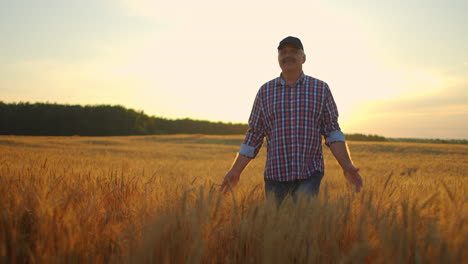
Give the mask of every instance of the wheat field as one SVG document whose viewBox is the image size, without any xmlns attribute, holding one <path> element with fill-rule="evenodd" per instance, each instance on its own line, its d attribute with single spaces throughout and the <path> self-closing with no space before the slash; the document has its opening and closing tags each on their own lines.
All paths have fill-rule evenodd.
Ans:
<svg viewBox="0 0 468 264">
<path fill-rule="evenodd" d="M 263 175 L 266 153 L 265 147 L 244 171 L 238 186 L 225 196 L 220 194 L 218 186 L 232 163 L 243 137 L 231 136 L 174 135 L 170 136 L 93 137 L 34 137 L 0 136 L 0 263 L 468 263 L 468 228 L 466 223 L 468 214 L 468 145 L 401 143 L 348 142 L 354 163 L 361 169 L 364 180 L 364 190 L 358 194 L 352 193 L 329 149 L 324 150 L 326 169 L 319 196 L 308 202 L 303 200 L 295 205 L 288 199 L 278 208 L 264 199 Z"/>
</svg>

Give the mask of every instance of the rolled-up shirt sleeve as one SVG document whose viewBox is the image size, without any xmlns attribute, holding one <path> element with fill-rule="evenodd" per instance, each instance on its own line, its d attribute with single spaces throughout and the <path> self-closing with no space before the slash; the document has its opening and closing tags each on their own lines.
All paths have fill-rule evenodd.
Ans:
<svg viewBox="0 0 468 264">
<path fill-rule="evenodd" d="M 322 116 L 321 133 L 325 138 L 325 143 L 328 147 L 332 143 L 338 141 L 345 141 L 344 135 L 342 132 L 338 123 L 338 116 L 339 116 L 337 107 L 330 90 L 327 84 L 325 87 L 325 95 Z"/>
<path fill-rule="evenodd" d="M 243 143 L 240 148 L 239 154 L 252 158 L 255 158 L 260 150 L 263 143 L 263 140 L 265 135 L 264 130 L 264 116 L 262 108 L 261 95 L 260 90 L 256 96 L 252 110 L 250 116 L 248 124 L 249 124 L 249 128 L 244 139 Z"/>
</svg>

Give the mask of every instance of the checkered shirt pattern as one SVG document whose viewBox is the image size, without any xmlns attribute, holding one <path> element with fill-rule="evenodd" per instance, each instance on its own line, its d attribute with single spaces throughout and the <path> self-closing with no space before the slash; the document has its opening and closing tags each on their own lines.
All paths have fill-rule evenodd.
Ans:
<svg viewBox="0 0 468 264">
<path fill-rule="evenodd" d="M 260 88 L 257 94 L 249 120 L 249 128 L 240 149 L 239 154 L 252 158 L 256 157 L 263 143 L 264 136 L 267 142 L 267 160 L 264 173 L 264 179 L 282 182 L 308 178 L 316 171 L 324 172 L 324 164 L 322 150 L 322 140 L 321 135 L 325 137 L 325 142 L 328 147 L 330 143 L 337 141 L 345 141 L 344 136 L 340 129 L 338 122 L 338 111 L 329 87 L 324 81 L 302 74 L 293 87 L 287 85 L 281 76 L 266 83 Z"/>
</svg>

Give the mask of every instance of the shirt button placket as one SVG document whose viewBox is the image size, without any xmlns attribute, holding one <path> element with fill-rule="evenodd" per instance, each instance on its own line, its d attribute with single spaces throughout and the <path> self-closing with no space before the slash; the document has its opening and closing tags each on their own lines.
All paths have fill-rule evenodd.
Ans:
<svg viewBox="0 0 468 264">
<path fill-rule="evenodd" d="M 292 118 L 291 122 L 292 144 L 292 171 L 294 179 L 297 179 L 296 171 L 297 165 L 296 163 L 297 159 L 297 144 L 296 139 L 297 141 L 296 134 L 297 113 L 296 111 L 297 107 L 296 102 L 296 94 L 297 88 L 296 83 L 293 88 L 292 86 L 291 93 L 291 102 L 292 106 L 291 110 Z"/>
</svg>

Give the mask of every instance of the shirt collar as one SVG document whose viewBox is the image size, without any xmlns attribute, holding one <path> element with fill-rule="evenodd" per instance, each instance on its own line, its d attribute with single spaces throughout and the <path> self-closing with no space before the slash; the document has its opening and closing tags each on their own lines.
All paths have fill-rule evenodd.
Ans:
<svg viewBox="0 0 468 264">
<path fill-rule="evenodd" d="M 303 83 L 305 79 L 305 74 L 302 72 L 298 79 L 296 81 L 296 85 L 299 84 L 303 84 Z M 281 72 L 279 79 L 279 83 L 277 83 L 278 86 L 282 86 L 286 85 L 286 83 L 282 77 L 282 73 Z"/>
</svg>

